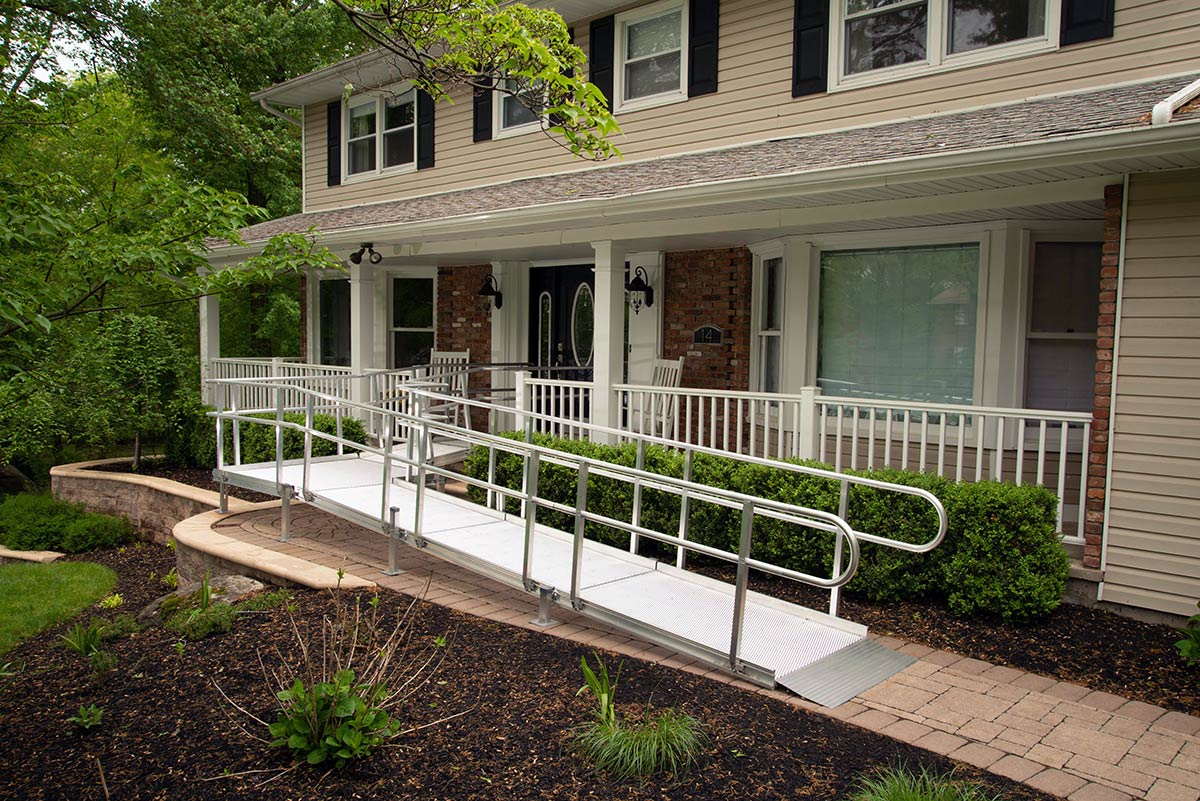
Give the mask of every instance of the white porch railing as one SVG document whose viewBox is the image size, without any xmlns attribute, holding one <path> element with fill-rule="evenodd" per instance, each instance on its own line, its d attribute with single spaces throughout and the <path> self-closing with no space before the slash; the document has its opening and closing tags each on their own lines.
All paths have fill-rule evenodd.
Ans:
<svg viewBox="0 0 1200 801">
<path fill-rule="evenodd" d="M 832 464 L 837 470 L 887 467 L 937 473 L 956 482 L 993 479 L 1046 486 L 1058 496 L 1058 530 L 1066 539 L 1082 542 L 1087 485 L 1087 445 L 1091 437 L 1091 414 L 823 396 L 813 387 L 792 395 L 629 385 L 614 386 L 621 430 L 648 433 L 683 443 L 765 458 L 813 459 Z"/>
<path fill-rule="evenodd" d="M 351 368 L 347 367 L 303 363 L 296 357 L 281 357 L 216 358 L 211 360 L 208 378 L 213 379 L 265 379 L 269 378 L 302 379 L 305 387 L 313 392 L 350 400 L 351 384 L 345 379 L 352 374 Z M 264 385 L 247 384 L 239 387 L 238 408 L 243 410 L 258 409 L 274 409 L 276 402 L 273 391 Z M 303 408 L 303 395 L 298 388 L 287 391 L 284 402 L 287 407 Z M 231 408 L 233 399 L 228 397 L 210 397 L 210 402 L 221 408 Z M 218 390 L 228 396 L 228 391 L 219 384 L 213 384 Z"/>
<path fill-rule="evenodd" d="M 524 378 L 524 390 L 518 389 L 518 403 L 522 409 L 544 417 L 535 418 L 535 431 L 562 437 L 586 437 L 585 426 L 591 422 L 591 413 L 593 386 L 592 382 L 535 378 Z"/>
</svg>

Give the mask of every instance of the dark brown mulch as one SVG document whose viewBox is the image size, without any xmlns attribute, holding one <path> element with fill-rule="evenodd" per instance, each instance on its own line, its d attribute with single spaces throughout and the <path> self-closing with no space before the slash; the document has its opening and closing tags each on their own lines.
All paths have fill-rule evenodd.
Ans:
<svg viewBox="0 0 1200 801">
<path fill-rule="evenodd" d="M 1174 628 L 1140 621 L 1097 608 L 1064 603 L 1042 621 L 1024 624 L 952 616 L 945 605 L 931 600 L 877 603 L 843 592 L 840 616 L 867 626 L 876 633 L 1047 676 L 1194 715 L 1200 715 L 1200 668 L 1185 666 L 1174 644 L 1180 638 Z M 769 576 L 755 576 L 751 583 L 752 589 L 823 611 L 828 609 L 828 594 L 809 586 Z M 733 573 L 726 568 L 706 566 L 693 569 L 731 581 Z"/>
<path fill-rule="evenodd" d="M 165 464 L 153 459 L 146 459 L 136 474 L 164 478 L 195 487 L 215 492 L 219 491 L 219 485 L 212 477 L 212 470 L 207 468 L 193 467 L 183 467 Z M 227 495 L 254 503 L 277 500 L 275 496 L 227 485 Z M 97 466 L 89 469 L 106 472 L 133 473 L 131 462 Z"/>
<path fill-rule="evenodd" d="M 594 774 L 571 749 L 572 728 L 589 719 L 592 701 L 575 695 L 581 681 L 579 662 L 588 650 L 554 637 L 481 620 L 423 603 L 415 623 L 418 642 L 443 634 L 449 638 L 445 664 L 400 711 L 406 727 L 431 725 L 403 737 L 362 764 L 335 771 L 303 767 L 281 774 L 290 757 L 247 736 L 263 729 L 223 701 L 217 686 L 250 712 L 271 719 L 272 691 L 263 680 L 257 654 L 273 665 L 275 647 L 290 654 L 294 649 L 284 608 L 240 619 L 232 632 L 186 646 L 181 656 L 170 633 L 156 628 L 111 645 L 118 667 L 96 680 L 85 661 L 57 644 L 58 631 L 45 632 L 13 652 L 29 666 L 0 699 L 0 798 L 102 800 L 101 767 L 112 799 L 328 799 L 332 798 L 513 799 L 845 799 L 860 772 L 901 763 L 947 772 L 954 763 L 871 732 L 799 710 L 764 696 L 636 660 L 625 659 L 618 690 L 619 707 L 634 713 L 645 704 L 676 707 L 698 718 L 711 739 L 701 770 L 681 780 L 655 780 L 642 785 L 619 785 Z M 147 576 L 170 560 L 165 548 L 149 546 L 94 557 L 120 570 L 119 592 L 131 599 L 149 596 Z M 294 612 L 301 629 L 314 630 L 333 604 L 328 593 L 295 591 Z M 958 765 L 959 774 L 983 782 L 990 796 L 1045 801 L 1050 797 L 1001 778 Z M 82 704 L 97 704 L 106 710 L 101 728 L 77 735 L 65 720 Z M 408 598 L 384 591 L 379 606 L 390 616 L 408 603 Z M 611 653 L 604 658 L 614 670 L 620 660 Z"/>
</svg>

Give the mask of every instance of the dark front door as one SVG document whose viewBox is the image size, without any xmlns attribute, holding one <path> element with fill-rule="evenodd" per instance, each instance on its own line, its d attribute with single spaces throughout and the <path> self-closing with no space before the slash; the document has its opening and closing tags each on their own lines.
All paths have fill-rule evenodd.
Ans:
<svg viewBox="0 0 1200 801">
<path fill-rule="evenodd" d="M 590 380 L 592 375 L 594 327 L 594 274 L 591 265 L 533 268 L 530 272 L 530 317 L 529 324 L 530 362 L 539 367 L 573 368 L 542 372 L 545 377 L 573 380 Z"/>
</svg>

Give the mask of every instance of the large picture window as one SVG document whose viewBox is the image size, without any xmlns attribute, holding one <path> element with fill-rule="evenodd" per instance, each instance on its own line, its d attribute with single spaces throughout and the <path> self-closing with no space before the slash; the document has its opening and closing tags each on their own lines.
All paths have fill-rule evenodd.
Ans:
<svg viewBox="0 0 1200 801">
<path fill-rule="evenodd" d="M 838 74 L 847 81 L 887 79 L 925 70 L 971 63 L 1053 45 L 1048 29 L 1052 15 L 1057 14 L 1059 0 L 837 0 L 838 17 L 835 28 L 839 42 L 832 51 L 838 62 Z"/>
<path fill-rule="evenodd" d="M 685 38 L 687 29 L 686 4 L 672 0 L 620 15 L 616 17 L 617 39 L 617 110 L 655 104 L 661 101 L 686 98 L 686 55 Z"/>
<path fill-rule="evenodd" d="M 828 395 L 961 404 L 974 402 L 976 338 L 980 249 L 976 242 L 950 245 L 822 252 L 820 263 L 820 310 L 818 344 L 818 383 Z"/>
<path fill-rule="evenodd" d="M 416 99 L 415 90 L 410 89 L 401 93 L 357 98 L 350 102 L 346 119 L 346 173 L 348 177 L 415 168 L 416 138 Z"/>
</svg>

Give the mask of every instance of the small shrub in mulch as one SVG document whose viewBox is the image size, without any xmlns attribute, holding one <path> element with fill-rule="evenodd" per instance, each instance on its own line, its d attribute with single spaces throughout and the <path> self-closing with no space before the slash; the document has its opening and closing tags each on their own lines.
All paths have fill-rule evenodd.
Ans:
<svg viewBox="0 0 1200 801">
<path fill-rule="evenodd" d="M 20 494 L 6 497 L 0 503 L 0 544 L 15 550 L 45 550 L 75 553 L 113 547 L 129 539 L 133 529 L 127 520 L 97 513 L 85 512 L 83 505 L 60 501 L 49 495 L 33 494 Z"/>
</svg>

